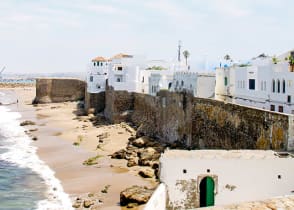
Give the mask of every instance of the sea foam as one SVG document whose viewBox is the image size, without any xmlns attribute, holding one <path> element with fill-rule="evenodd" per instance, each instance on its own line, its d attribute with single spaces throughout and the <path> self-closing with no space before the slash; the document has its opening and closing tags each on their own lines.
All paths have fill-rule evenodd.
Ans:
<svg viewBox="0 0 294 210">
<path fill-rule="evenodd" d="M 29 168 L 40 176 L 48 187 L 46 194 L 47 199 L 38 202 L 38 209 L 43 210 L 61 210 L 73 209 L 71 205 L 71 201 L 68 195 L 64 191 L 59 180 L 55 177 L 54 172 L 36 155 L 37 148 L 31 145 L 31 139 L 24 133 L 25 129 L 19 125 L 20 123 L 19 118 L 22 116 L 16 112 L 12 112 L 6 107 L 0 106 L 0 133 L 5 139 L 5 145 L 0 146 L 8 151 L 0 155 L 0 160 L 4 160 L 17 165 L 17 166 L 25 168 Z"/>
</svg>

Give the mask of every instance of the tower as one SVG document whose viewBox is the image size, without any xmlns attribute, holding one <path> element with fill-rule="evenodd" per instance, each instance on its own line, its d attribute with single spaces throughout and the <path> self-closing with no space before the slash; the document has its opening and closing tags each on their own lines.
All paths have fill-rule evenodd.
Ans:
<svg viewBox="0 0 294 210">
<path fill-rule="evenodd" d="M 178 42 L 178 60 L 180 63 L 181 59 L 181 51 L 182 43 L 180 39 Z"/>
</svg>

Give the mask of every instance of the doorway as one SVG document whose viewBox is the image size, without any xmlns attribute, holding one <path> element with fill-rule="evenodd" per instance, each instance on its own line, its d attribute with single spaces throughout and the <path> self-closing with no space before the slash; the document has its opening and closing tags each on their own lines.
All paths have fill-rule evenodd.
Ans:
<svg viewBox="0 0 294 210">
<path fill-rule="evenodd" d="M 215 185 L 214 181 L 211 177 L 207 176 L 208 177 L 203 178 L 200 183 L 200 207 L 203 207 L 214 206 L 214 193 Z"/>
</svg>

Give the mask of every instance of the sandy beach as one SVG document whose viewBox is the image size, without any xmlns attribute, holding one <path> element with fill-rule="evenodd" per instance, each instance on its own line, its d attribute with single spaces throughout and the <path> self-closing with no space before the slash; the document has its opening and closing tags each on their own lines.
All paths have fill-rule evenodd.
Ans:
<svg viewBox="0 0 294 210">
<path fill-rule="evenodd" d="M 125 124 L 109 124 L 101 117 L 93 124 L 93 115 L 85 116 L 78 116 L 78 102 L 72 102 L 32 105 L 32 101 L 35 96 L 35 87 L 21 87 L 19 88 L 11 88 L 1 89 L 1 91 L 8 92 L 16 95 L 18 103 L 10 106 L 13 110 L 21 113 L 22 117 L 21 121 L 29 120 L 34 122 L 35 125 L 26 126 L 27 132 L 32 138 L 32 144 L 38 148 L 37 152 L 40 159 L 46 162 L 52 170 L 56 171 L 56 177 L 60 180 L 65 192 L 69 194 L 73 201 L 78 197 L 86 197 L 93 194 L 99 199 L 100 203 L 91 207 L 94 209 L 125 209 L 119 206 L 120 196 L 120 192 L 126 188 L 135 185 L 151 187 L 155 187 L 157 183 L 154 178 L 142 178 L 137 174 L 141 167 L 137 166 L 128 169 L 126 160 L 111 159 L 110 155 L 119 150 L 126 147 L 129 137 L 135 134 L 134 130 Z M 95 157 L 98 164 L 90 165 L 83 165 L 84 160 Z M 136 209 L 142 209 L 142 205 L 140 207 Z"/>
</svg>

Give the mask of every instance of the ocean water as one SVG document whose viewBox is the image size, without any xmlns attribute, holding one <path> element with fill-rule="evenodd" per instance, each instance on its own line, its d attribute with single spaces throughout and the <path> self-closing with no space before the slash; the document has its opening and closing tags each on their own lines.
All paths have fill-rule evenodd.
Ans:
<svg viewBox="0 0 294 210">
<path fill-rule="evenodd" d="M 37 148 L 31 145 L 31 139 L 24 133 L 24 128 L 19 125 L 21 116 L 19 113 L 10 111 L 9 106 L 0 106 L 0 210 L 23 210 L 36 209 L 61 210 L 72 209 L 69 196 L 64 192 L 59 180 L 55 178 L 54 173 L 44 162 L 39 159 L 36 153 Z M 2 97 L 6 94 L 2 93 L 0 94 Z"/>
</svg>

